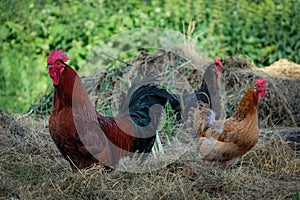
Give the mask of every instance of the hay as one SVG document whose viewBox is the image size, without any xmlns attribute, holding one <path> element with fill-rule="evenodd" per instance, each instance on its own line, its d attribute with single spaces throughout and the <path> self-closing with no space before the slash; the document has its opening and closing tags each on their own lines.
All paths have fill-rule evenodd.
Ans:
<svg viewBox="0 0 300 200">
<path fill-rule="evenodd" d="M 275 62 L 271 65 L 267 67 L 255 69 L 264 72 L 272 76 L 274 76 L 284 78 L 288 78 L 295 79 L 300 78 L 300 65 L 293 62 L 289 61 L 285 59 L 281 59 L 281 60 Z"/>
<path fill-rule="evenodd" d="M 240 199 L 275 198 L 279 199 L 296 198 L 300 185 L 300 161 L 295 156 L 295 152 L 284 141 L 272 134 L 274 138 L 261 138 L 256 147 L 243 157 L 235 168 L 225 171 L 212 163 L 202 163 L 194 149 L 190 149 L 174 162 L 159 170 L 143 173 L 134 173 L 122 172 L 117 170 L 107 171 L 103 166 L 99 165 L 87 170 L 83 170 L 79 173 L 72 173 L 68 163 L 62 158 L 51 139 L 46 126 L 47 121 L 37 121 L 28 116 L 10 115 L 0 111 L 0 126 L 1 130 L 0 147 L 0 170 L 1 176 L 0 197 L 4 199 L 121 199 Z"/>
</svg>

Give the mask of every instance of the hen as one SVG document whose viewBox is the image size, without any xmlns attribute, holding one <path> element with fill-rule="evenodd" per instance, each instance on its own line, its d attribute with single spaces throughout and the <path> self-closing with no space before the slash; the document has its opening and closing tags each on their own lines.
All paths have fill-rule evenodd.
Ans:
<svg viewBox="0 0 300 200">
<path fill-rule="evenodd" d="M 263 78 L 259 79 L 255 80 L 255 83 L 245 94 L 232 117 L 222 121 L 215 121 L 214 118 L 213 113 L 207 104 L 195 110 L 193 117 L 194 123 L 194 127 L 196 130 L 198 136 L 200 136 L 197 148 L 203 160 L 214 161 L 219 162 L 224 169 L 231 167 L 239 157 L 243 155 L 257 144 L 259 131 L 258 122 L 258 99 L 264 97 L 267 85 Z"/>
<path fill-rule="evenodd" d="M 177 121 L 179 121 L 183 118 L 184 121 L 186 119 L 191 108 L 193 108 L 197 107 L 198 103 L 196 102 L 202 102 L 209 105 L 210 109 L 214 110 L 216 114 L 216 118 L 219 119 L 221 115 L 220 110 L 221 112 L 221 108 L 220 105 L 221 105 L 219 92 L 218 81 L 218 75 L 220 75 L 222 71 L 222 67 L 223 67 L 221 60 L 217 59 L 214 59 L 214 63 L 209 65 L 205 70 L 201 84 L 199 88 L 192 93 L 188 94 L 178 94 L 174 95 L 180 100 L 181 103 L 182 113 L 180 108 L 175 109 L 177 113 L 176 118 Z M 173 107 L 176 108 L 175 104 Z"/>
<path fill-rule="evenodd" d="M 159 121 L 161 107 L 155 105 L 165 105 L 169 99 L 175 107 L 179 103 L 174 97 L 165 90 L 153 84 L 142 85 L 137 89 L 131 88 L 128 95 L 121 104 L 121 109 L 116 117 L 109 117 L 103 116 L 95 110 L 93 103 L 90 100 L 80 78 L 74 70 L 65 63 L 70 58 L 60 50 L 54 50 L 50 54 L 47 60 L 50 77 L 52 78 L 54 87 L 54 107 L 49 120 L 49 131 L 51 136 L 64 158 L 69 161 L 73 172 L 79 169 L 88 168 L 99 162 L 110 167 L 115 167 L 120 159 L 135 152 L 146 154 L 150 152 L 156 137 L 156 132 Z"/>
</svg>

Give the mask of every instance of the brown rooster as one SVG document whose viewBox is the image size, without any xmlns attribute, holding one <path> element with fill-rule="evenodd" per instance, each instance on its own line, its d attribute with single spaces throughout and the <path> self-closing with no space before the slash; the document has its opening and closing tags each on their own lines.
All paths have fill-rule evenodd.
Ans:
<svg viewBox="0 0 300 200">
<path fill-rule="evenodd" d="M 142 153 L 146 154 L 150 152 L 156 137 L 156 132 L 161 112 L 161 106 L 165 106 L 168 101 L 172 101 L 172 105 L 178 106 L 179 102 L 165 90 L 153 84 L 142 85 L 137 89 L 131 88 L 127 96 L 121 104 L 119 114 L 115 117 L 107 117 L 103 116 L 96 111 L 82 83 L 80 78 L 74 70 L 64 62 L 70 58 L 60 50 L 54 50 L 50 54 L 47 60 L 50 77 L 52 78 L 54 87 L 54 107 L 49 120 L 49 129 L 51 136 L 64 158 L 68 160 L 74 172 L 81 169 L 90 167 L 99 162 L 110 167 L 115 167 L 121 158 L 136 152 Z M 161 105 L 158 110 L 156 105 Z"/>
<path fill-rule="evenodd" d="M 255 84 L 246 92 L 233 116 L 225 120 L 215 121 L 213 116 L 213 112 L 209 109 L 208 105 L 201 106 L 200 109 L 195 110 L 193 117 L 194 126 L 197 132 L 198 136 L 200 136 L 198 143 L 198 150 L 203 160 L 214 161 L 219 162 L 224 169 L 231 167 L 239 157 L 243 155 L 257 144 L 259 131 L 258 122 L 258 99 L 264 97 L 267 85 L 263 78 L 255 80 Z"/>
</svg>

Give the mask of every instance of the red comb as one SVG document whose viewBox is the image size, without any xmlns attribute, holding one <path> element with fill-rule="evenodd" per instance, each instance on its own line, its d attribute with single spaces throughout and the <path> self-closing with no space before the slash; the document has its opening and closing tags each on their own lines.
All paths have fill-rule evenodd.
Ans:
<svg viewBox="0 0 300 200">
<path fill-rule="evenodd" d="M 47 64 L 53 64 L 58 60 L 62 60 L 64 62 L 68 61 L 69 59 L 66 53 L 65 55 L 62 50 L 53 50 L 48 57 L 47 62 Z"/>
<path fill-rule="evenodd" d="M 216 58 L 214 59 L 214 63 L 220 66 L 221 68 L 223 66 L 221 60 Z"/>
<path fill-rule="evenodd" d="M 266 88 L 267 86 L 267 84 L 263 78 L 258 78 L 260 79 L 256 79 L 255 82 L 258 84 L 260 84 Z"/>
</svg>

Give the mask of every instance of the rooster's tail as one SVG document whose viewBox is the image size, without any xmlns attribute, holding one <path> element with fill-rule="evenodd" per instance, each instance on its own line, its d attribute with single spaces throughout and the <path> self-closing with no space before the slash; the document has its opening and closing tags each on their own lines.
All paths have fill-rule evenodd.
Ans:
<svg viewBox="0 0 300 200">
<path fill-rule="evenodd" d="M 156 137 L 156 133 L 160 120 L 162 111 L 166 106 L 168 101 L 172 108 L 175 113 L 180 111 L 180 104 L 176 97 L 168 92 L 167 90 L 152 82 L 148 83 L 142 82 L 145 84 L 134 85 L 130 88 L 127 95 L 121 100 L 120 111 L 119 115 L 121 114 L 124 118 L 124 114 L 132 120 L 135 125 L 136 134 L 139 139 L 139 152 L 150 152 L 153 145 Z"/>
</svg>

